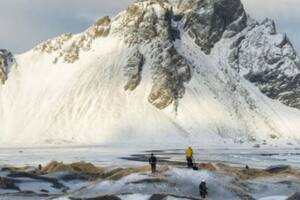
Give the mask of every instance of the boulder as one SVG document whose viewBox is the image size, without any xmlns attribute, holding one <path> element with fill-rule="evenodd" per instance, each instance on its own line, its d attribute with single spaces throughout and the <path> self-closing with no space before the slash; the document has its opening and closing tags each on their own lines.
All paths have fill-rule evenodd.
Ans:
<svg viewBox="0 0 300 200">
<path fill-rule="evenodd" d="M 271 166 L 266 169 L 267 172 L 272 173 L 279 173 L 290 169 L 290 166 L 286 165 L 273 165 L 275 166 Z"/>
<path fill-rule="evenodd" d="M 15 181 L 12 179 L 1 177 L 0 178 L 0 187 L 1 189 L 12 190 L 20 190 L 19 187 L 18 188 L 15 184 Z"/>
</svg>

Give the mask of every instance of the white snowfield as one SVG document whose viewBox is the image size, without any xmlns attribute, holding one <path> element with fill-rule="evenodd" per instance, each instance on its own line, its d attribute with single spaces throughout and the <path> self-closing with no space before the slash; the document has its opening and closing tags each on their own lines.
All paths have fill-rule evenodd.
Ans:
<svg viewBox="0 0 300 200">
<path fill-rule="evenodd" d="M 148 97 L 153 84 L 151 69 L 153 61 L 148 52 L 152 49 L 149 43 L 138 46 L 139 50 L 145 57 L 145 62 L 141 76 L 142 80 L 134 91 L 125 91 L 124 86 L 127 80 L 124 74 L 124 68 L 129 58 L 136 50 L 137 46 L 128 46 L 120 34 L 112 33 L 105 37 L 93 39 L 88 50 L 75 49 L 79 59 L 72 63 L 57 58 L 77 42 L 84 33 L 74 35 L 60 46 L 61 51 L 53 51 L 49 53 L 42 52 L 35 49 L 20 55 L 15 55 L 15 62 L 11 69 L 5 84 L 0 86 L 0 146 L 32 146 L 66 144 L 106 144 L 148 146 L 175 146 L 183 147 L 190 143 L 195 146 L 224 145 L 229 146 L 233 144 L 246 145 L 260 144 L 277 145 L 298 144 L 300 140 L 300 110 L 286 106 L 276 100 L 272 100 L 260 92 L 261 91 L 228 65 L 229 47 L 238 36 L 228 39 L 222 39 L 215 46 L 209 56 L 204 54 L 184 30 L 180 22 L 177 27 L 181 32 L 181 39 L 176 39 L 175 48 L 191 65 L 192 79 L 184 85 L 186 90 L 183 98 L 179 99 L 177 112 L 172 104 L 165 109 L 159 110 L 148 102 Z M 112 27 L 119 27 L 123 12 L 112 23 Z M 53 40 L 60 40 L 63 36 Z"/>
</svg>

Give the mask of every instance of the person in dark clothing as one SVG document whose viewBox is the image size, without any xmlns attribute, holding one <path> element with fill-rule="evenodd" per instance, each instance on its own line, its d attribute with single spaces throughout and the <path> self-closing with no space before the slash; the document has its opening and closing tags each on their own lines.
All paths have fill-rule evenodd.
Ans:
<svg viewBox="0 0 300 200">
<path fill-rule="evenodd" d="M 155 157 L 153 153 L 152 153 L 150 158 L 149 159 L 149 163 L 151 166 L 152 173 L 155 173 L 156 171 L 157 158 Z"/>
<path fill-rule="evenodd" d="M 207 186 L 205 180 L 202 180 L 202 181 L 199 186 L 199 190 L 201 198 L 206 198 L 208 194 L 207 190 Z"/>
<path fill-rule="evenodd" d="M 187 164 L 188 168 L 193 168 L 193 162 L 192 158 L 187 158 Z"/>
</svg>

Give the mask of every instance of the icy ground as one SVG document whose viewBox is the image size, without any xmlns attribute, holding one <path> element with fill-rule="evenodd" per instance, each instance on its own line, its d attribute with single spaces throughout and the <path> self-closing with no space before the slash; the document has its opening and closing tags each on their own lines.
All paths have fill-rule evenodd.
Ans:
<svg viewBox="0 0 300 200">
<path fill-rule="evenodd" d="M 148 156 L 149 152 L 154 152 L 157 156 L 161 157 L 165 160 L 174 161 L 180 161 L 184 160 L 184 149 L 175 149 L 155 150 L 130 148 L 122 148 L 99 146 L 78 146 L 76 147 L 61 147 L 27 148 L 10 148 L 0 149 L 0 165 L 5 165 L 7 164 L 15 166 L 29 166 L 48 163 L 53 160 L 67 162 L 85 161 L 93 163 L 100 166 L 122 166 L 126 167 L 131 166 L 140 166 L 146 164 L 138 161 L 144 161 L 143 156 Z M 300 148 L 265 148 L 233 149 L 223 148 L 217 149 L 214 148 L 210 149 L 194 149 L 195 153 L 194 157 L 197 162 L 211 162 L 216 163 L 220 162 L 228 164 L 232 164 L 240 166 L 248 165 L 260 168 L 264 168 L 273 165 L 277 165 L 281 164 L 290 165 L 296 168 L 300 169 Z"/>
<path fill-rule="evenodd" d="M 203 170 L 195 171 L 187 169 L 182 164 L 184 160 L 184 149 L 154 150 L 133 149 L 113 148 L 95 146 L 91 147 L 47 148 L 0 149 L 0 168 L 11 166 L 17 167 L 32 166 L 31 168 L 26 168 L 26 172 L 36 168 L 38 164 L 45 165 L 53 160 L 69 163 L 81 161 L 90 162 L 97 166 L 102 167 L 107 171 L 116 170 L 111 177 L 96 177 L 92 180 L 79 178 L 70 172 L 63 172 L 49 173 L 38 177 L 15 173 L 0 169 L 0 177 L 13 178 L 20 191 L 0 189 L 0 199 L 30 199 L 54 199 L 63 200 L 71 198 L 86 199 L 110 194 L 109 199 L 134 200 L 152 200 L 156 199 L 167 200 L 199 199 L 198 190 L 199 183 L 203 178 L 207 181 L 210 195 L 210 199 L 232 200 L 237 199 L 280 200 L 284 200 L 295 192 L 300 191 L 300 177 L 287 173 L 269 177 L 259 176 L 249 179 L 240 179 L 233 174 L 216 171 Z M 210 162 L 215 164 L 220 163 L 243 167 L 247 164 L 251 168 L 259 168 L 264 169 L 270 166 L 285 164 L 289 165 L 298 170 L 300 169 L 300 149 L 265 149 L 261 148 L 245 149 L 195 149 L 195 159 L 197 163 Z M 154 152 L 162 163 L 158 174 L 154 175 L 150 174 L 147 164 L 147 158 L 150 152 Z M 120 167 L 125 169 L 122 171 L 118 171 Z M 243 170 L 241 167 L 235 170 Z M 159 196 L 163 194 L 166 197 Z"/>
</svg>

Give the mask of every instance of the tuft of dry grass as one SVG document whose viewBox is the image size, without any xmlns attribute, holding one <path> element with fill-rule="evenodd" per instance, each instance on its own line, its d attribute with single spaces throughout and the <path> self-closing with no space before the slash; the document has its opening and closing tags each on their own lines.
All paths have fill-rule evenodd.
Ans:
<svg viewBox="0 0 300 200">
<path fill-rule="evenodd" d="M 82 162 L 78 162 L 69 164 L 65 164 L 62 162 L 52 161 L 44 167 L 42 168 L 41 172 L 44 173 L 62 172 L 63 171 L 74 172 L 90 174 L 94 174 L 103 173 L 104 171 L 104 169 L 103 168 L 99 168 L 94 165 L 90 163 Z"/>
</svg>

